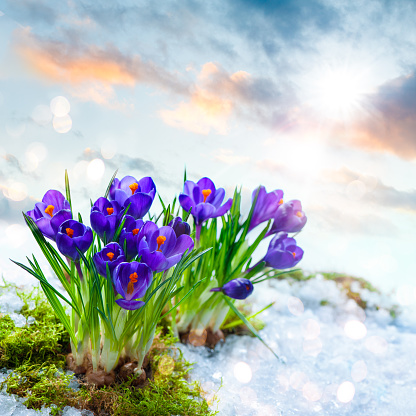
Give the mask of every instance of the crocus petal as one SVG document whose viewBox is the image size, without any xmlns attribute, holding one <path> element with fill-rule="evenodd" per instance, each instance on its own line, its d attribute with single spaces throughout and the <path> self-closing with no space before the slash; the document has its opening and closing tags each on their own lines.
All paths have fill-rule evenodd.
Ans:
<svg viewBox="0 0 416 416">
<path fill-rule="evenodd" d="M 60 192 L 56 190 L 50 190 L 45 193 L 45 194 L 42 200 L 42 202 L 46 204 L 47 205 L 53 205 L 55 209 L 54 208 L 54 212 L 56 212 L 62 209 L 70 209 L 69 203 L 66 200 L 63 194 Z"/>
<path fill-rule="evenodd" d="M 168 267 L 169 269 L 167 260 L 163 253 L 157 251 L 151 252 L 148 250 L 141 250 L 143 251 L 139 251 L 139 255 L 143 256 L 142 257 L 141 261 L 147 264 L 154 272 L 165 271 Z"/>
<path fill-rule="evenodd" d="M 126 196 L 131 196 L 132 194 L 132 192 L 131 188 L 129 188 L 133 183 L 137 183 L 139 186 L 139 181 L 137 181 L 137 179 L 132 176 L 125 176 L 120 182 L 119 189 L 123 191 L 128 195 Z"/>
<path fill-rule="evenodd" d="M 125 201 L 127 200 L 130 195 L 131 197 L 131 191 L 128 195 L 125 191 L 118 189 L 117 188 L 114 192 L 114 198 L 118 203 L 120 206 L 124 206 Z M 129 214 L 130 216 L 130 211 Z"/>
<path fill-rule="evenodd" d="M 215 208 L 212 204 L 202 203 L 197 205 L 194 209 L 192 213 L 195 219 L 195 223 L 198 225 L 202 223 L 204 221 L 210 218 L 212 218 L 215 212 Z"/>
<path fill-rule="evenodd" d="M 41 232 L 47 237 L 53 240 L 55 240 L 55 236 L 56 234 L 53 229 L 51 225 L 50 219 L 43 217 L 37 220 L 36 219 L 36 224 Z"/>
<path fill-rule="evenodd" d="M 189 195 L 187 196 L 192 196 L 193 194 L 193 190 L 196 185 L 193 181 L 186 180 L 184 184 L 184 194 Z"/>
<path fill-rule="evenodd" d="M 151 194 L 154 196 L 156 188 L 154 182 L 151 177 L 143 177 L 138 183 L 138 184 L 140 188 L 140 192 L 145 193 L 150 195 Z"/>
<path fill-rule="evenodd" d="M 224 205 L 217 209 L 213 215 L 210 217 L 215 218 L 223 215 L 228 211 L 229 211 L 232 205 L 233 201 L 233 200 L 231 197 Z"/>
<path fill-rule="evenodd" d="M 188 253 L 193 249 L 194 245 L 194 243 L 191 237 L 187 235 L 183 234 L 177 238 L 176 244 L 172 251 L 171 251 L 169 255 L 172 256 L 178 254 L 182 255 L 186 250 L 189 250 Z"/>
<path fill-rule="evenodd" d="M 195 202 L 187 195 L 183 194 L 180 194 L 179 197 L 179 201 L 181 206 L 184 210 L 189 212 L 189 211 L 191 208 L 196 206 Z M 193 215 L 193 212 L 192 213 Z"/>
<path fill-rule="evenodd" d="M 58 231 L 60 225 L 65 221 L 69 219 L 72 219 L 72 214 L 70 210 L 62 209 L 54 215 L 53 216 L 50 221 L 52 229 L 53 229 L 55 236 Z"/>
<path fill-rule="evenodd" d="M 215 194 L 216 189 L 214 184 L 212 180 L 206 177 L 202 178 L 197 182 L 197 184 L 201 191 L 205 189 L 207 189 L 211 190 L 211 194 Z"/>
<path fill-rule="evenodd" d="M 158 236 L 164 236 L 166 239 L 163 244 L 160 245 L 160 249 L 163 254 L 167 257 L 169 256 L 171 251 L 172 251 L 176 244 L 176 239 L 177 241 L 176 235 L 173 229 L 169 226 L 163 226 L 159 228 Z M 157 248 L 157 233 L 153 233 L 155 234 L 152 234 L 152 244 L 154 239 L 156 250 Z M 149 242 L 149 247 L 151 247 L 151 245 Z"/>
<path fill-rule="evenodd" d="M 136 193 L 132 195 L 132 196 L 125 200 L 124 205 L 125 209 L 130 203 L 130 207 L 127 213 L 136 219 L 142 218 L 149 210 L 151 206 L 153 201 L 152 197 L 146 194 L 142 193 Z"/>
<path fill-rule="evenodd" d="M 128 310 L 136 310 L 140 308 L 145 305 L 145 302 L 141 301 L 131 300 L 128 301 L 124 299 L 119 299 L 114 301 L 122 308 Z"/>
<path fill-rule="evenodd" d="M 222 188 L 218 188 L 215 193 L 212 193 L 207 197 L 206 202 L 211 204 L 212 205 L 217 209 L 219 208 L 224 199 L 225 195 L 225 190 Z"/>
</svg>

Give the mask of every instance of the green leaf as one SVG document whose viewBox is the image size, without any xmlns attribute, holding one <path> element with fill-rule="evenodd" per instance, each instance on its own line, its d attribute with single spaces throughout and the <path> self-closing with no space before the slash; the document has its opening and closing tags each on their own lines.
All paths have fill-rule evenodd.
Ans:
<svg viewBox="0 0 416 416">
<path fill-rule="evenodd" d="M 285 364 L 285 363 L 268 345 L 261 337 L 256 330 L 246 318 L 236 307 L 233 302 L 232 302 L 224 295 L 223 294 L 223 298 L 233 311 L 247 327 L 253 334 L 256 337 L 268 348 L 279 361 Z"/>
<path fill-rule="evenodd" d="M 72 211 L 72 206 L 70 190 L 69 178 L 67 170 L 65 168 L 65 182 L 66 198 L 69 203 L 71 208 L 71 213 Z"/>
<path fill-rule="evenodd" d="M 105 198 L 108 198 L 109 193 L 111 188 L 111 186 L 113 182 L 116 177 L 118 170 L 118 168 L 114 173 L 107 187 L 106 191 L 104 195 Z"/>
<path fill-rule="evenodd" d="M 245 323 L 240 319 L 235 321 L 234 321 L 220 328 L 223 329 L 229 329 L 242 324 Z M 250 320 L 252 319 L 258 315 L 272 306 L 276 302 L 273 302 L 271 303 L 259 311 L 245 318 L 248 320 Z"/>
</svg>

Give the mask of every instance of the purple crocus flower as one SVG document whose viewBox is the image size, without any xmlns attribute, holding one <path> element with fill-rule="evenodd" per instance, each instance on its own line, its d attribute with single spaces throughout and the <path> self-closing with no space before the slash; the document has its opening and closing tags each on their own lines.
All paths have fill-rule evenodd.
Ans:
<svg viewBox="0 0 416 416">
<path fill-rule="evenodd" d="M 302 210 L 301 202 L 297 200 L 291 200 L 291 201 L 284 203 L 278 207 L 274 217 L 274 221 L 271 228 L 266 235 L 267 236 L 279 232 L 284 231 L 289 233 L 293 232 L 297 232 L 301 230 L 304 226 L 306 224 L 307 218 Z"/>
<path fill-rule="evenodd" d="M 59 228 L 56 237 L 56 243 L 60 252 L 75 262 L 80 261 L 80 255 L 77 250 L 77 248 L 83 253 L 88 250 L 93 240 L 93 234 L 91 228 L 77 221 L 71 219 L 63 222 Z"/>
<path fill-rule="evenodd" d="M 253 213 L 248 230 L 249 232 L 258 225 L 273 218 L 278 208 L 283 202 L 283 190 L 275 190 L 269 193 L 267 193 L 265 186 L 261 186 L 254 190 L 252 194 L 252 201 L 253 203 L 257 195 L 256 203 L 254 208 Z"/>
<path fill-rule="evenodd" d="M 274 236 L 269 245 L 268 251 L 262 261 L 265 261 L 267 267 L 272 267 L 276 269 L 285 269 L 293 267 L 302 259 L 303 255 L 303 250 L 297 246 L 294 238 L 288 238 L 288 234 L 284 232 L 280 232 Z"/>
<path fill-rule="evenodd" d="M 106 245 L 102 250 L 98 252 L 93 256 L 93 260 L 99 274 L 106 278 L 107 276 L 107 264 L 108 264 L 111 277 L 115 268 L 121 263 L 126 261 L 124 253 L 121 247 L 118 243 L 113 242 Z"/>
<path fill-rule="evenodd" d="M 141 219 L 135 220 L 132 216 L 126 215 L 125 220 L 124 226 L 120 234 L 119 243 L 124 250 L 127 258 L 129 261 L 133 258 L 138 254 L 137 249 L 138 240 L 139 236 L 139 232 L 145 223 Z"/>
<path fill-rule="evenodd" d="M 127 176 L 120 180 L 115 178 L 110 188 L 110 198 L 117 201 L 121 207 L 125 209 L 129 204 L 130 206 L 127 214 L 137 219 L 142 218 L 150 209 L 156 193 L 156 187 L 151 177 L 147 177 L 143 178 L 138 181 L 132 176 Z"/>
<path fill-rule="evenodd" d="M 106 241 L 110 241 L 113 239 L 115 232 L 117 228 L 119 216 L 121 209 L 119 203 L 116 201 L 109 201 L 103 197 L 99 197 L 91 208 L 90 219 L 91 227 L 103 241 L 105 233 Z"/>
<path fill-rule="evenodd" d="M 192 238 L 186 234 L 182 234 L 177 238 L 173 229 L 169 226 L 165 226 L 158 228 L 157 225 L 150 221 L 147 221 L 140 232 L 138 248 L 138 253 L 144 263 L 148 264 L 154 272 L 158 272 L 166 270 L 179 262 L 186 250 L 192 251 L 194 245 Z"/>
<path fill-rule="evenodd" d="M 137 262 L 133 262 L 121 262 L 115 269 L 113 275 L 113 282 L 117 293 L 121 295 L 123 299 L 117 299 L 116 302 L 120 307 L 129 310 L 136 310 L 143 306 L 145 303 L 136 299 L 142 298 L 151 284 L 153 276 L 152 271 L 147 264 Z"/>
<path fill-rule="evenodd" d="M 195 184 L 194 182 L 187 180 L 184 185 L 184 192 L 179 195 L 179 202 L 184 210 L 188 211 L 192 208 L 191 214 L 193 215 L 196 225 L 200 225 L 205 221 L 211 218 L 215 218 L 224 215 L 231 207 L 233 202 L 232 198 L 228 199 L 226 203 L 221 206 L 225 195 L 225 190 L 221 188 L 216 189 L 214 184 L 209 178 L 204 177 Z"/>
<path fill-rule="evenodd" d="M 189 236 L 191 232 L 191 228 L 189 224 L 185 221 L 183 221 L 181 217 L 176 217 L 171 221 L 170 221 L 168 225 L 173 228 L 177 238 L 178 237 L 184 234 Z"/>
<path fill-rule="evenodd" d="M 213 292 L 217 291 L 221 291 L 229 297 L 236 299 L 244 299 L 248 297 L 252 293 L 254 288 L 252 283 L 249 279 L 243 278 L 237 278 L 230 281 L 225 284 L 220 288 L 214 288 L 209 291 Z"/>
<path fill-rule="evenodd" d="M 36 203 L 34 209 L 25 213 L 34 220 L 36 224 L 44 236 L 55 241 L 57 232 L 60 225 L 65 221 L 72 218 L 71 208 L 69 203 L 65 198 L 63 194 L 56 190 L 48 190 L 41 201 L 43 202 Z"/>
</svg>

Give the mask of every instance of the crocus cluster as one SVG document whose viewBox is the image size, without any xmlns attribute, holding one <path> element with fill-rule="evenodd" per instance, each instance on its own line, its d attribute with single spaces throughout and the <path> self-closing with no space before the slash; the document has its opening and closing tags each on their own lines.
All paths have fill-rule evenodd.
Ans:
<svg viewBox="0 0 416 416">
<path fill-rule="evenodd" d="M 233 198 L 225 199 L 225 188 L 217 188 L 211 179 L 204 177 L 195 182 L 186 180 L 178 199 L 180 207 L 162 202 L 162 214 L 146 217 L 156 196 L 156 187 L 150 176 L 138 180 L 131 175 L 121 179 L 113 178 L 106 193 L 93 203 L 90 212 L 90 227 L 83 223 L 80 216 L 73 215 L 70 199 L 69 181 L 65 180 L 68 200 L 58 191 L 50 189 L 26 216 L 26 220 L 54 271 L 69 295 L 66 299 L 52 287 L 39 270 L 35 259 L 30 272 L 40 280 L 49 300 L 69 333 L 77 364 L 81 365 L 84 359 L 83 351 L 90 353 L 94 369 L 100 365 L 108 371 L 115 368 L 122 353 L 141 364 L 149 349 L 163 310 L 177 310 L 171 322 L 179 332 L 210 327 L 214 332 L 220 328 L 230 310 L 240 316 L 234 305 L 234 299 L 244 300 L 253 293 L 254 285 L 297 265 L 304 255 L 291 234 L 301 231 L 307 220 L 299 200 L 284 201 L 283 190 L 268 192 L 263 185 L 253 190 L 251 208 L 247 218 L 240 213 L 241 191 L 235 190 Z M 269 239 L 267 252 L 259 255 L 260 261 L 252 265 L 253 254 L 263 239 Z M 69 319 L 61 304 L 62 299 L 73 308 Z M 57 250 L 39 236 L 39 232 L 56 243 Z M 188 225 L 187 218 L 194 220 Z M 66 258 L 67 264 L 58 252 Z"/>
<path fill-rule="evenodd" d="M 69 260 L 79 264 L 81 254 L 86 252 L 91 247 L 94 231 L 99 238 L 107 244 L 92 257 L 98 273 L 105 278 L 110 277 L 117 297 L 116 302 L 121 308 L 132 310 L 143 306 L 143 302 L 136 300 L 143 296 L 152 282 L 153 273 L 166 271 L 179 262 L 185 252 L 190 252 L 193 248 L 194 244 L 190 235 L 190 226 L 179 217 L 173 218 L 167 226 L 159 227 L 152 221 L 143 221 L 155 197 L 156 188 L 152 179 L 148 177 L 137 180 L 130 175 L 120 179 L 114 178 L 109 190 L 109 199 L 100 196 L 91 207 L 90 218 L 91 228 L 73 219 L 69 203 L 59 191 L 51 190 L 46 193 L 41 202 L 36 204 L 34 209 L 26 214 L 33 219 L 41 232 L 47 237 L 55 241 L 59 250 Z"/>
</svg>

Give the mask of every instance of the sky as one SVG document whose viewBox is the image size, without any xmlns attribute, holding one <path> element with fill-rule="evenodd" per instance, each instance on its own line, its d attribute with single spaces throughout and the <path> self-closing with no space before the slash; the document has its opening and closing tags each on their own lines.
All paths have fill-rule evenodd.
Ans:
<svg viewBox="0 0 416 416">
<path fill-rule="evenodd" d="M 0 272 L 7 280 L 20 281 L 24 276 L 8 258 L 24 261 L 25 256 L 37 251 L 20 213 L 32 209 L 48 189 L 64 190 L 64 170 L 68 170 L 75 209 L 88 218 L 89 201 L 102 195 L 114 171 L 119 168 L 118 176 L 152 177 L 162 198 L 167 201 L 182 191 L 184 168 L 192 181 L 208 176 L 231 197 L 235 186 L 242 187 L 245 210 L 249 206 L 252 190 L 261 184 L 269 191 L 282 188 L 285 200 L 299 199 L 309 221 L 296 239 L 305 252 L 301 266 L 308 271 L 338 271 L 365 278 L 384 291 L 406 293 L 416 302 L 416 75 L 416 1 L 388 1 L 334 0 L 284 1 L 217 0 L 211 1 L 53 1 L 5 0 L 0 3 Z M 152 212 L 160 210 L 155 201 Z"/>
</svg>

